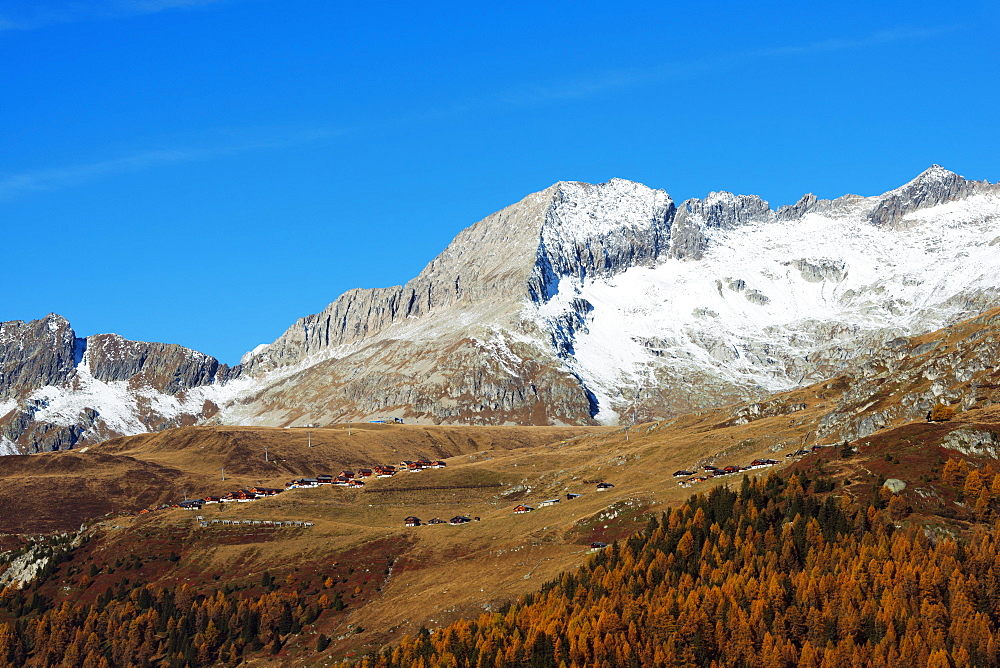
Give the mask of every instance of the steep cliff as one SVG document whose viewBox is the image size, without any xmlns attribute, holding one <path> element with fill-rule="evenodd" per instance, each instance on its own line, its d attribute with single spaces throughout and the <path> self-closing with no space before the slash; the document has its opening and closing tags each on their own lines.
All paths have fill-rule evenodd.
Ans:
<svg viewBox="0 0 1000 668">
<path fill-rule="evenodd" d="M 225 381 L 230 373 L 228 367 L 209 356 L 177 345 L 130 341 L 112 333 L 78 338 L 65 318 L 54 314 L 29 322 L 13 321 L 0 323 L 0 431 L 0 452 L 8 453 L 63 449 L 115 436 L 156 430 L 195 422 L 214 410 L 203 401 L 185 402 L 187 391 Z"/>
<path fill-rule="evenodd" d="M 883 341 L 932 329 L 988 308 L 1000 279 L 987 269 L 1000 261 L 1000 249 L 987 243 L 999 234 L 997 186 L 969 181 L 935 166 L 900 188 L 880 196 L 822 200 L 810 195 L 775 212 L 760 197 L 717 192 L 675 206 L 668 194 L 617 178 L 605 184 L 558 183 L 469 227 L 414 280 L 399 288 L 349 292 L 318 315 L 303 318 L 240 370 L 259 382 L 224 411 L 220 419 L 272 423 L 390 415 L 437 422 L 606 421 L 669 415 L 764 394 L 834 375 Z"/>
<path fill-rule="evenodd" d="M 277 341 L 248 352 L 239 368 L 228 369 L 209 356 L 176 346 L 128 341 L 112 334 L 79 338 L 62 317 L 0 324 L 0 452 L 82 445 L 105 437 L 201 421 L 241 424 L 288 425 L 396 416 L 419 422 L 497 424 L 613 423 L 680 413 L 763 396 L 856 369 L 885 344 L 946 326 L 994 306 L 1000 279 L 1000 185 L 968 180 L 934 165 L 907 184 L 879 196 L 846 195 L 829 201 L 810 195 L 775 211 L 758 196 L 717 192 L 676 205 L 666 192 L 616 178 L 600 185 L 561 181 L 465 228 L 420 274 L 400 287 L 348 291 L 318 313 L 300 318 Z"/>
</svg>

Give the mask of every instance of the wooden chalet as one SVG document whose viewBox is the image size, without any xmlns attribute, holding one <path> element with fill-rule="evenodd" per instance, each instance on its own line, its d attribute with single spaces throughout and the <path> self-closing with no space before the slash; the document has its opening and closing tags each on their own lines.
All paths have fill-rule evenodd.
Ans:
<svg viewBox="0 0 1000 668">
<path fill-rule="evenodd" d="M 566 495 L 566 500 L 570 500 L 578 498 L 582 495 L 578 493 L 569 493 L 569 491 Z"/>
<path fill-rule="evenodd" d="M 427 522 L 427 524 L 432 525 L 448 524 L 447 523 L 446 521 L 439 518 L 433 518 Z"/>
<path fill-rule="evenodd" d="M 420 526 L 421 522 L 420 519 L 414 516 L 410 516 L 404 519 L 404 525 L 407 527 L 413 527 Z"/>
<path fill-rule="evenodd" d="M 603 483 L 598 483 L 596 487 L 597 491 L 606 491 L 610 489 L 615 487 L 615 485 L 605 482 L 601 482 Z"/>
<path fill-rule="evenodd" d="M 464 523 L 469 523 L 473 520 L 471 518 L 464 516 L 457 516 L 450 519 L 450 524 L 455 525 L 466 524 Z"/>
<path fill-rule="evenodd" d="M 562 500 L 558 498 L 546 500 L 539 503 L 539 507 L 545 507 L 555 505 Z"/>
<path fill-rule="evenodd" d="M 516 514 L 521 514 L 530 512 L 534 510 L 534 508 L 522 504 L 517 506 L 512 510 Z"/>
<path fill-rule="evenodd" d="M 282 489 L 270 488 L 257 486 L 253 486 L 249 491 L 259 496 L 273 496 L 283 491 Z"/>
<path fill-rule="evenodd" d="M 326 474 L 316 476 L 316 480 L 318 484 L 332 484 L 334 479 L 332 475 Z"/>
<path fill-rule="evenodd" d="M 355 489 L 360 488 L 365 486 L 365 483 L 363 481 L 354 479 L 356 480 L 349 480 L 346 485 L 348 488 Z"/>
<path fill-rule="evenodd" d="M 358 470 L 357 475 L 358 478 L 365 478 L 372 477 L 373 473 L 372 469 L 363 468 Z"/>
</svg>

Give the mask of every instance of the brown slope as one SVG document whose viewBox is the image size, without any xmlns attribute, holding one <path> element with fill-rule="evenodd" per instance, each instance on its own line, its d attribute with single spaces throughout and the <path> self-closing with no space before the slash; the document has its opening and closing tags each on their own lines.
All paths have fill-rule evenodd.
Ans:
<svg viewBox="0 0 1000 668">
<path fill-rule="evenodd" d="M 183 473 L 170 467 L 129 457 L 69 451 L 41 455 L 4 457 L 0 501 L 0 532 L 19 533 L 46 533 L 77 530 L 84 522 L 115 512 L 134 512 L 172 500 L 182 491 Z"/>
<path fill-rule="evenodd" d="M 903 477 L 914 500 L 923 492 L 953 499 L 933 478 L 949 451 L 983 465 L 996 456 L 975 456 L 942 446 L 950 433 L 967 429 L 1000 434 L 1000 410 L 992 406 L 995 368 L 978 368 L 992 350 L 998 313 L 994 312 L 874 354 L 866 370 L 755 402 L 687 415 L 675 420 L 616 430 L 537 428 L 472 428 L 363 425 L 346 437 L 346 427 L 311 431 L 318 447 L 306 447 L 307 431 L 248 428 L 193 429 L 108 442 L 99 449 L 210 477 L 223 464 L 237 472 L 233 482 L 280 479 L 283 474 L 316 472 L 315 466 L 354 465 L 389 459 L 449 456 L 447 469 L 370 482 L 363 491 L 322 489 L 288 492 L 272 499 L 205 510 L 206 518 L 293 519 L 313 521 L 316 526 L 279 537 L 251 528 L 198 528 L 191 513 L 172 511 L 114 522 L 123 529 L 94 529 L 98 541 L 114 540 L 115 551 L 140 550 L 148 541 L 183 533 L 184 563 L 198 563 L 206 575 L 198 586 L 211 590 L 210 573 L 225 573 L 228 582 L 250 582 L 267 568 L 280 577 L 348 564 L 370 546 L 392 545 L 392 573 L 352 601 L 347 616 L 322 618 L 314 629 L 341 638 L 330 650 L 340 654 L 379 646 L 425 625 L 432 627 L 500 605 L 586 559 L 589 541 L 618 539 L 642 522 L 645 515 L 678 503 L 691 493 L 734 481 L 730 476 L 682 489 L 672 472 L 704 463 L 744 465 L 756 457 L 773 457 L 786 466 L 822 470 L 853 481 L 847 493 L 870 495 L 881 477 Z M 906 419 L 921 408 L 915 397 L 954 398 L 961 409 L 973 384 L 972 403 L 948 424 Z M 463 526 L 401 527 L 405 516 L 449 518 L 462 513 L 482 520 Z M 281 660 L 290 666 L 315 661 L 308 636 L 290 643 Z M 853 433 L 857 455 L 843 460 L 837 446 L 793 459 L 783 455 L 817 443 L 838 446 Z M 892 422 L 859 438 L 855 430 L 876 412 Z M 584 495 L 544 509 L 538 503 L 568 491 Z M 260 449 L 265 441 L 285 461 L 263 464 Z M 517 502 L 538 508 L 525 516 L 511 513 Z M 617 485 L 606 493 L 595 492 L 597 479 Z M 933 508 L 914 506 L 920 516 L 933 521 Z M 168 582 L 178 574 L 166 569 L 159 577 Z M 365 628 L 361 633 L 347 633 L 349 624 Z"/>
</svg>

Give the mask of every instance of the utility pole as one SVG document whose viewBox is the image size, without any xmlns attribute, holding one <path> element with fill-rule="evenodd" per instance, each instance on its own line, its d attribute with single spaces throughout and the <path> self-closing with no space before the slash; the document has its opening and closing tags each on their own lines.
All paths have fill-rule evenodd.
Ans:
<svg viewBox="0 0 1000 668">
<path fill-rule="evenodd" d="M 264 446 L 265 454 L 265 462 L 267 462 L 269 461 L 268 452 L 268 446 L 266 445 Z"/>
<path fill-rule="evenodd" d="M 312 447 L 311 440 L 311 431 L 307 430 L 307 445 L 310 449 Z"/>
</svg>

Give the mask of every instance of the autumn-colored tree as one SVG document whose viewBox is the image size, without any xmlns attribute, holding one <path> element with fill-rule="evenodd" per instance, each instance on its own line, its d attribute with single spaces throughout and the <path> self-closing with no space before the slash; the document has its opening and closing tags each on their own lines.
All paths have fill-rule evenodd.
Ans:
<svg viewBox="0 0 1000 668">
<path fill-rule="evenodd" d="M 891 519 L 896 520 L 901 520 L 910 514 L 912 510 L 903 497 L 897 494 L 892 497 L 887 507 L 887 511 Z"/>
<path fill-rule="evenodd" d="M 928 421 L 932 421 L 936 422 L 943 421 L 949 421 L 954 417 L 956 409 L 938 402 L 930 411 L 927 417 Z"/>
<path fill-rule="evenodd" d="M 962 487 L 965 483 L 966 478 L 971 470 L 971 467 L 963 460 L 955 458 L 949 458 L 945 464 L 942 473 L 942 480 L 947 484 L 957 487 Z"/>
</svg>

